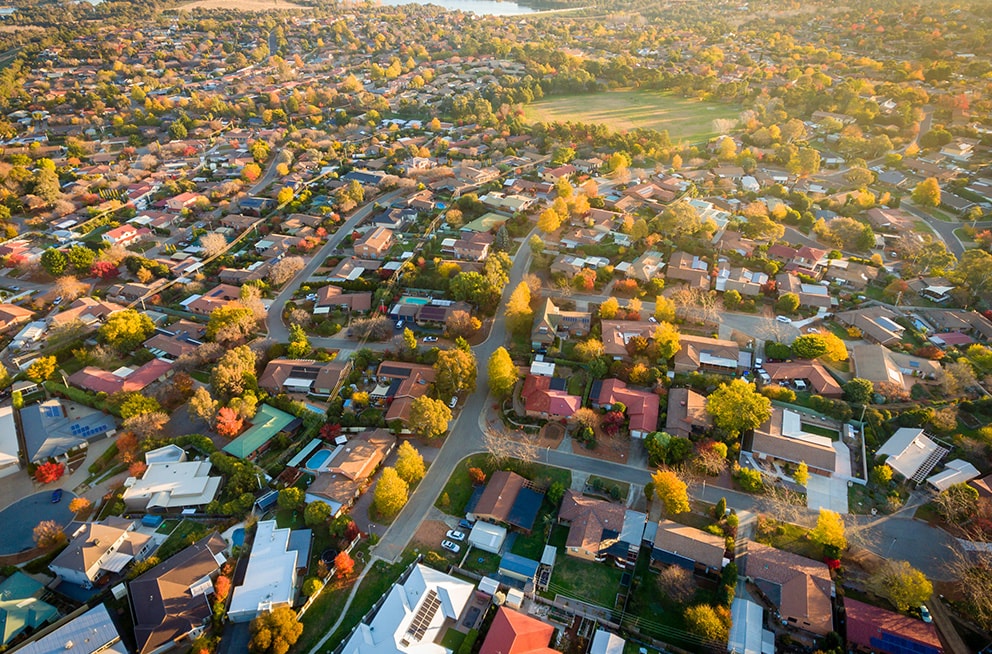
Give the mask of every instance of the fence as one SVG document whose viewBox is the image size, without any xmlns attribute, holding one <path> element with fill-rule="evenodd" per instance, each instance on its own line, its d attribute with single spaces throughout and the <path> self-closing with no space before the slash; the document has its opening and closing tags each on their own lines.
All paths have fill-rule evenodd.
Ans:
<svg viewBox="0 0 992 654">
<path fill-rule="evenodd" d="M 327 574 L 322 580 L 323 585 L 319 591 L 307 599 L 307 600 L 297 613 L 298 619 L 302 619 L 303 616 L 310 607 L 322 593 L 327 586 L 328 582 L 334 577 L 337 571 L 335 567 L 332 566 Z M 361 535 L 355 537 L 343 551 L 350 554 L 354 547 L 360 540 Z"/>
</svg>

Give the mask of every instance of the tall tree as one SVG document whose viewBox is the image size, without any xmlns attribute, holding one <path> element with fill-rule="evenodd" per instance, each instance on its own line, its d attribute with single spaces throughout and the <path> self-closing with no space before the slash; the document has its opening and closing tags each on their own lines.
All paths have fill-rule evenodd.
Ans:
<svg viewBox="0 0 992 654">
<path fill-rule="evenodd" d="M 722 386 L 711 394 L 706 400 L 706 410 L 713 418 L 715 425 L 729 435 L 736 436 L 742 432 L 755 429 L 771 417 L 771 403 L 768 398 L 758 393 L 755 386 L 743 379 L 736 379 Z"/>
<path fill-rule="evenodd" d="M 887 599 L 900 611 L 906 611 L 912 607 L 917 607 L 929 599 L 933 593 L 933 586 L 923 573 L 911 566 L 908 562 L 887 560 L 881 566 L 868 580 L 867 585 L 873 592 Z"/>
<path fill-rule="evenodd" d="M 296 614 L 291 607 L 282 606 L 269 612 L 260 613 L 250 624 L 251 638 L 249 642 L 249 651 L 253 654 L 286 654 L 292 646 L 296 643 L 303 631 L 303 625 L 299 621 Z"/>
<path fill-rule="evenodd" d="M 821 508 L 819 514 L 816 526 L 810 534 L 810 539 L 826 548 L 834 548 L 838 553 L 847 548 L 847 541 L 845 535 L 845 526 L 842 517 L 836 512 Z"/>
<path fill-rule="evenodd" d="M 488 371 L 489 389 L 495 396 L 503 398 L 510 394 L 519 378 L 519 373 L 505 347 L 499 347 L 492 354 L 488 363 Z"/>
<path fill-rule="evenodd" d="M 915 187 L 911 195 L 913 202 L 921 206 L 928 207 L 936 207 L 940 205 L 941 201 L 941 190 L 937 179 L 932 177 L 924 180 Z"/>
<path fill-rule="evenodd" d="M 471 352 L 456 348 L 440 352 L 434 365 L 435 375 L 435 389 L 439 397 L 446 400 L 461 392 L 471 392 L 475 390 L 477 373 L 477 361 Z"/>
<path fill-rule="evenodd" d="M 421 396 L 412 401 L 408 426 L 413 432 L 428 439 L 436 438 L 444 434 L 452 417 L 451 410 L 443 401 L 434 399 L 427 396 Z"/>
<path fill-rule="evenodd" d="M 132 352 L 153 333 L 155 328 L 154 324 L 148 316 L 133 309 L 126 309 L 109 315 L 98 331 L 98 336 L 101 341 L 106 343 L 120 352 Z"/>
<path fill-rule="evenodd" d="M 661 500 L 667 514 L 671 515 L 688 512 L 690 509 L 687 486 L 676 473 L 670 470 L 658 470 L 651 476 L 652 491 L 654 496 Z"/>
<path fill-rule="evenodd" d="M 400 445 L 397 451 L 397 459 L 395 465 L 395 469 L 400 478 L 411 485 L 420 481 L 426 473 L 426 469 L 423 457 L 415 447 L 408 441 L 403 441 Z"/>
<path fill-rule="evenodd" d="M 391 518 L 398 514 L 408 500 L 408 484 L 400 477 L 395 469 L 391 467 L 385 467 L 375 487 L 372 504 L 378 514 L 386 519 Z"/>
<path fill-rule="evenodd" d="M 505 310 L 507 325 L 511 332 L 520 335 L 530 332 L 533 320 L 533 312 L 530 305 L 531 301 L 531 295 L 529 287 L 525 282 L 520 282 L 513 292 L 508 300 Z"/>
</svg>

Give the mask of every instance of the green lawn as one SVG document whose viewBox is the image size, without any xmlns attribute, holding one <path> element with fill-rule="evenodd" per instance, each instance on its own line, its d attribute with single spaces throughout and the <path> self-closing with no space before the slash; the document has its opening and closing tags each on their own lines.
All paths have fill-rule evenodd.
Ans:
<svg viewBox="0 0 992 654">
<path fill-rule="evenodd" d="M 657 573 L 650 568 L 650 552 L 643 547 L 635 569 L 632 589 L 623 623 L 625 628 L 635 628 L 644 634 L 693 651 L 699 651 L 698 643 L 684 638 L 685 622 L 682 616 L 685 606 L 679 604 L 661 592 L 657 580 Z M 698 589 L 695 597 L 687 604 L 706 603 L 711 599 L 706 591 Z"/>
<path fill-rule="evenodd" d="M 485 575 L 497 572 L 501 558 L 499 555 L 474 548 L 464 562 L 463 569 L 479 573 Z"/>
<path fill-rule="evenodd" d="M 661 130 L 668 130 L 673 141 L 700 142 L 722 133 L 714 124 L 714 119 L 736 119 L 740 110 L 737 106 L 712 103 L 678 97 L 655 91 L 622 90 L 578 95 L 558 96 L 527 105 L 524 109 L 526 120 L 534 122 L 575 121 L 585 123 L 601 123 L 616 131 L 625 131 L 637 128 Z"/>
<path fill-rule="evenodd" d="M 768 519 L 760 523 L 755 539 L 758 542 L 816 560 L 822 559 L 823 551 L 822 547 L 808 539 L 809 529 L 796 525 Z"/>
<path fill-rule="evenodd" d="M 191 520 L 183 520 L 176 527 L 155 553 L 158 558 L 163 561 L 178 552 L 197 541 L 211 531 L 211 527 Z"/>
<path fill-rule="evenodd" d="M 479 454 L 468 457 L 455 467 L 435 505 L 447 514 L 454 516 L 464 516 L 465 508 L 473 492 L 473 487 L 467 471 L 472 467 L 480 468 L 489 477 L 496 469 L 488 454 Z M 524 463 L 517 460 L 509 460 L 501 468 L 515 472 L 530 480 L 549 484 L 557 482 L 568 488 L 571 483 L 571 471 L 535 463 Z"/>
<path fill-rule="evenodd" d="M 449 628 L 442 637 L 440 645 L 456 653 L 467 635 L 466 634 L 455 630 L 454 628 Z"/>
<path fill-rule="evenodd" d="M 803 431 L 813 434 L 824 436 L 834 441 L 840 440 L 840 435 L 838 431 L 823 427 L 805 423 L 801 424 Z"/>
<path fill-rule="evenodd" d="M 620 581 L 623 571 L 611 563 L 603 563 L 587 562 L 567 555 L 559 551 L 547 593 L 552 597 L 556 594 L 567 596 L 610 609 L 615 607 L 616 597 L 620 587 Z"/>
<path fill-rule="evenodd" d="M 512 553 L 535 560 L 540 560 L 546 544 L 545 535 L 545 526 L 548 515 L 552 521 L 556 516 L 556 509 L 545 499 L 535 521 L 532 533 L 528 535 L 518 534 L 511 549 Z"/>
</svg>

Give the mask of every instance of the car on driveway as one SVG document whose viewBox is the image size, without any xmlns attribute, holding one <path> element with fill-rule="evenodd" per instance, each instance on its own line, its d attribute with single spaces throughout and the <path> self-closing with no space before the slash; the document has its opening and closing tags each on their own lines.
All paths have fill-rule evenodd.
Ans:
<svg viewBox="0 0 992 654">
<path fill-rule="evenodd" d="M 434 336 L 426 336 L 421 340 L 425 343 L 433 343 L 438 341 L 438 337 Z"/>
<path fill-rule="evenodd" d="M 925 605 L 920 605 L 920 609 L 921 619 L 926 623 L 932 623 L 933 620 L 930 612 L 927 606 Z"/>
<path fill-rule="evenodd" d="M 781 315 L 777 315 L 779 316 L 776 316 L 775 320 L 781 323 L 787 324 L 791 324 L 792 320 L 789 317 Z"/>
<path fill-rule="evenodd" d="M 465 533 L 455 530 L 449 530 L 446 534 L 447 538 L 453 541 L 464 541 L 466 537 Z"/>
<path fill-rule="evenodd" d="M 440 543 L 442 548 L 449 551 L 453 553 L 458 553 L 460 550 L 460 546 L 456 543 L 449 540 L 444 540 Z"/>
<path fill-rule="evenodd" d="M 458 396 L 456 395 L 449 400 L 448 405 L 450 408 L 454 408 L 457 404 L 458 400 Z"/>
<path fill-rule="evenodd" d="M 60 502 L 62 498 L 63 494 L 63 490 L 59 488 L 52 491 L 50 501 L 52 504 L 56 504 Z"/>
<path fill-rule="evenodd" d="M 460 530 L 470 531 L 473 527 L 473 522 L 466 519 L 460 519 L 458 526 Z"/>
</svg>

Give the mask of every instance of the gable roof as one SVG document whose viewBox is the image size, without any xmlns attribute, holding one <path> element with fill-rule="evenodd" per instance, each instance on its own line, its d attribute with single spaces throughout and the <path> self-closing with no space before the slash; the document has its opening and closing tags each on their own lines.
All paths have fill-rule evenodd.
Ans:
<svg viewBox="0 0 992 654">
<path fill-rule="evenodd" d="M 659 522 L 654 541 L 654 549 L 688 559 L 704 565 L 708 568 L 718 570 L 723 568 L 726 543 L 725 538 L 665 519 Z"/>
<path fill-rule="evenodd" d="M 833 585 L 826 564 L 756 542 L 749 542 L 745 563 L 746 574 L 753 579 L 762 592 L 777 606 L 782 616 L 797 628 L 824 635 L 833 629 L 831 596 Z"/>
<path fill-rule="evenodd" d="M 705 409 L 706 398 L 702 395 L 689 388 L 671 388 L 668 394 L 668 404 L 665 431 L 674 436 L 687 437 L 691 434 L 694 427 L 709 429 L 712 425 L 712 418 Z"/>
<path fill-rule="evenodd" d="M 840 397 L 844 392 L 840 385 L 820 362 L 814 361 L 801 361 L 789 363 L 765 363 L 765 369 L 773 381 L 787 381 L 797 379 L 804 379 L 810 382 L 812 389 L 818 394 L 829 397 Z"/>
<path fill-rule="evenodd" d="M 621 505 L 594 498 L 584 496 L 569 489 L 563 498 L 559 514 L 559 520 L 567 521 L 571 523 L 565 546 L 572 548 L 578 548 L 597 555 L 604 547 L 604 532 L 609 531 L 619 534 L 624 526 L 625 508 Z"/>
<path fill-rule="evenodd" d="M 627 408 L 628 425 L 631 432 L 651 432 L 657 430 L 660 402 L 658 394 L 646 391 L 630 388 L 622 380 L 614 379 L 608 379 L 594 382 L 591 389 L 590 396 L 591 401 L 600 405 L 614 404 L 621 401 Z"/>
<path fill-rule="evenodd" d="M 6 645 L 26 629 L 37 628 L 58 616 L 57 608 L 37 599 L 45 588 L 42 584 L 22 572 L 18 571 L 0 583 L 0 645 Z"/>
<path fill-rule="evenodd" d="M 479 654 L 551 654 L 556 651 L 548 647 L 554 632 L 554 627 L 529 616 L 501 606 L 496 613 Z"/>
<path fill-rule="evenodd" d="M 473 511 L 478 516 L 506 523 L 527 530 L 531 529 L 543 499 L 544 493 L 533 488 L 528 480 L 518 474 L 507 471 L 497 471 L 492 474 Z"/>
</svg>

